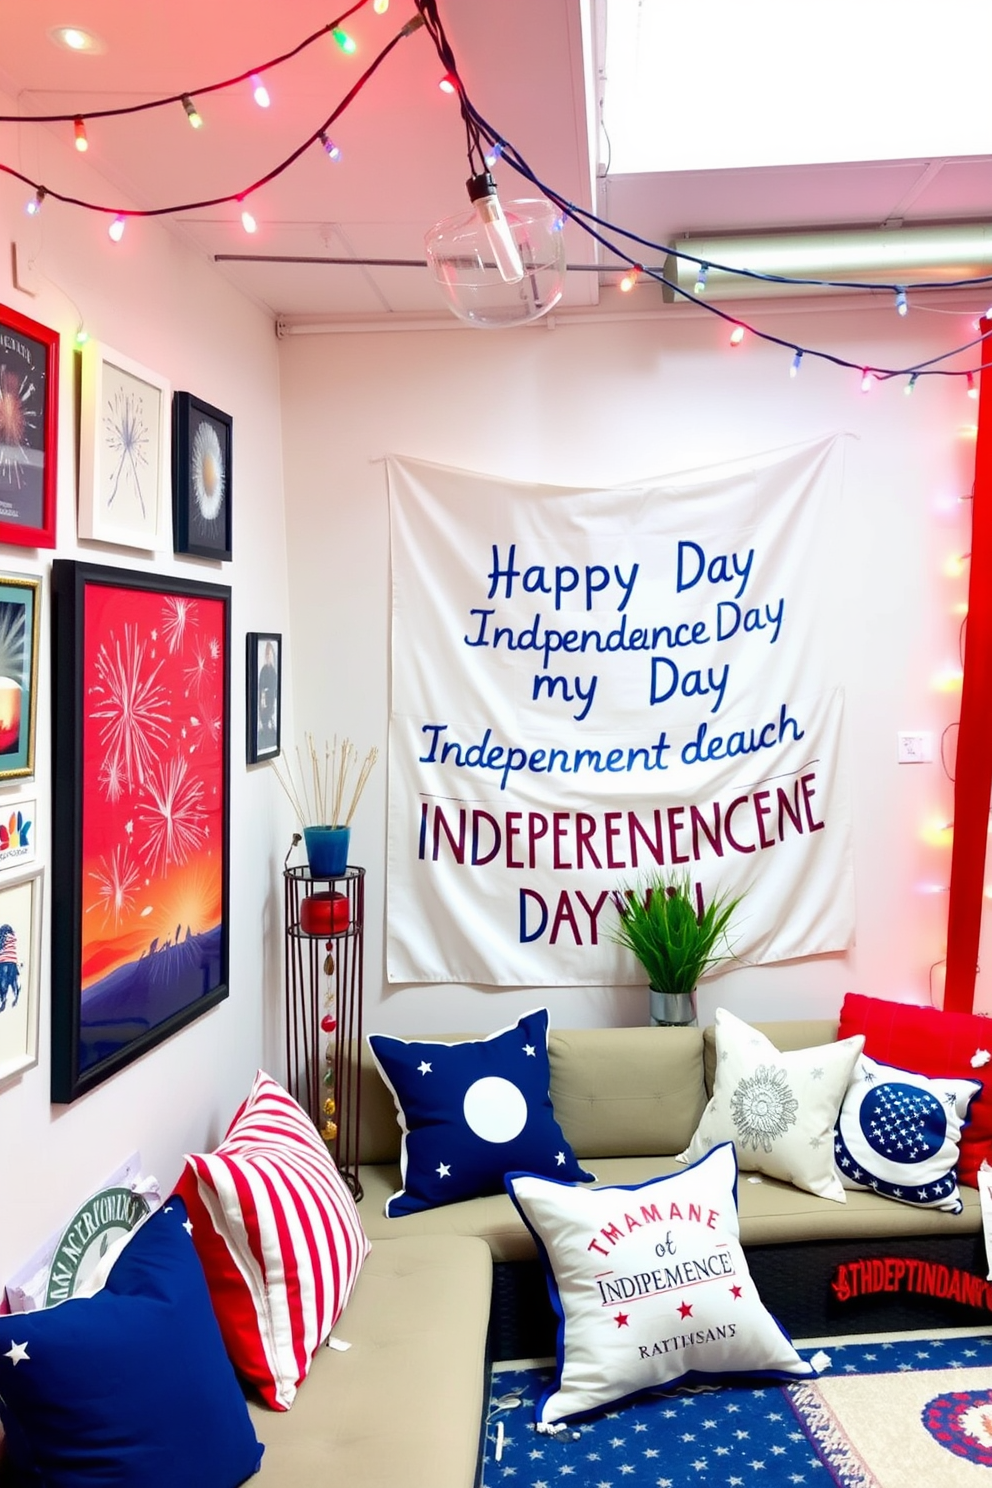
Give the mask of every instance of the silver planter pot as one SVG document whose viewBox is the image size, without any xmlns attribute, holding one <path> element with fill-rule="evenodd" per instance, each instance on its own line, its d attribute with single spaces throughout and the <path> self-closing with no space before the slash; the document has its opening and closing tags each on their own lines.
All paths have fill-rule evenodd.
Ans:
<svg viewBox="0 0 992 1488">
<path fill-rule="evenodd" d="M 651 987 L 649 991 L 649 1020 L 651 1026 L 696 1026 L 697 1022 L 695 992 L 685 993 L 664 992 Z"/>
</svg>

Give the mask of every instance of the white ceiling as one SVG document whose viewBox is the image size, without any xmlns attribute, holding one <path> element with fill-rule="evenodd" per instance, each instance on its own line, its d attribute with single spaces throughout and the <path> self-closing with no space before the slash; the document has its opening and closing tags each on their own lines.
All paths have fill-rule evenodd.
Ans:
<svg viewBox="0 0 992 1488">
<path fill-rule="evenodd" d="M 466 89 L 478 109 L 560 196 L 581 207 L 596 209 L 621 227 L 658 242 L 714 231 L 985 219 L 992 201 L 992 156 L 596 178 L 589 151 L 589 101 L 596 88 L 583 60 L 583 0 L 438 0 Z M 217 270 L 279 318 L 302 320 L 446 314 L 426 269 L 235 261 L 236 254 L 288 259 L 423 258 L 423 233 L 435 220 L 467 208 L 465 139 L 456 100 L 436 88 L 443 69 L 425 28 L 400 42 L 330 131 L 343 155 L 331 164 L 318 144 L 250 199 L 260 230 L 248 237 L 235 204 L 167 216 L 172 229 L 217 262 Z M 197 89 L 263 64 L 327 25 L 332 18 L 317 0 L 276 7 L 266 0 L 6 0 L 2 7 L 0 81 L 21 114 L 89 112 Z M 259 110 L 248 84 L 197 99 L 205 128 L 193 132 L 180 106 L 90 123 L 87 160 L 107 181 L 101 202 L 149 209 L 238 192 L 282 161 L 321 125 L 383 45 L 415 14 L 412 0 L 393 0 L 383 17 L 368 3 L 345 23 L 359 50 L 347 58 L 327 36 L 266 76 L 273 106 Z M 0 160 L 35 181 L 42 158 L 46 187 L 83 196 L 70 125 L 0 124 Z M 49 28 L 70 23 L 88 28 L 106 44 L 99 54 L 72 54 L 49 41 Z M 569 273 L 564 306 L 587 307 L 602 300 L 597 274 Z M 565 239 L 570 263 L 593 263 L 598 250 L 589 236 L 570 224 Z M 79 232 L 105 233 L 106 219 L 51 200 L 43 210 L 77 217 Z M 496 171 L 503 200 L 534 193 L 502 162 Z M 39 147 L 36 131 L 47 128 L 67 144 L 63 151 Z M 128 237 L 148 229 L 132 221 Z"/>
</svg>

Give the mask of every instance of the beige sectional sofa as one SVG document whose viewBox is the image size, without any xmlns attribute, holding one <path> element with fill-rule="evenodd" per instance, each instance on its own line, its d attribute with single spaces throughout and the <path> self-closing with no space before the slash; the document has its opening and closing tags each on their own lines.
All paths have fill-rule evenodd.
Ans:
<svg viewBox="0 0 992 1488">
<path fill-rule="evenodd" d="M 385 1199 L 400 1187 L 400 1135 L 393 1099 L 367 1049 L 362 1050 L 360 1144 L 364 1196 L 358 1208 L 373 1249 L 336 1334 L 352 1346 L 345 1352 L 323 1350 L 290 1413 L 254 1412 L 255 1427 L 267 1446 L 261 1480 L 301 1488 L 333 1477 L 384 1488 L 472 1488 L 477 1465 L 487 1364 L 487 1330 L 492 1295 L 491 1356 L 501 1358 L 553 1352 L 554 1328 L 532 1238 L 506 1194 L 492 1195 L 390 1220 L 383 1213 Z M 801 1334 L 916 1325 L 891 1309 L 879 1316 L 869 1306 L 844 1317 L 832 1317 L 829 1276 L 840 1260 L 875 1255 L 923 1255 L 984 1273 L 978 1192 L 964 1187 L 961 1214 L 917 1208 L 864 1191 L 848 1192 L 845 1204 L 819 1198 L 767 1177 L 753 1183 L 742 1171 L 738 1191 L 742 1243 L 765 1303 L 792 1333 Z M 634 1183 L 680 1169 L 675 1157 L 688 1145 L 712 1088 L 713 1030 L 638 1027 L 552 1030 L 550 1037 L 551 1096 L 556 1116 L 576 1155 L 601 1184 Z M 836 1022 L 799 1021 L 757 1025 L 782 1050 L 797 1050 L 834 1040 Z"/>
</svg>

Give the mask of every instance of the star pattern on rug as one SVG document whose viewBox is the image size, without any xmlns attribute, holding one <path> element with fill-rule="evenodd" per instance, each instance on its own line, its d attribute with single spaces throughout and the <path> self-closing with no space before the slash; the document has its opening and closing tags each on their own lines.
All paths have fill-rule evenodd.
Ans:
<svg viewBox="0 0 992 1488">
<path fill-rule="evenodd" d="M 799 1386 L 786 1384 L 751 1387 L 744 1383 L 654 1392 L 570 1426 L 560 1437 L 535 1433 L 535 1407 L 554 1377 L 551 1368 L 494 1367 L 482 1483 L 488 1488 L 505 1481 L 507 1488 L 761 1488 L 826 1488 L 832 1481 L 789 1398 Z M 921 1369 L 969 1369 L 992 1366 L 992 1330 L 986 1333 L 959 1333 L 943 1339 L 915 1334 L 905 1340 L 852 1344 L 830 1342 L 831 1367 L 822 1376 L 895 1373 Z M 499 1462 L 494 1460 L 496 1422 L 513 1418 L 513 1432 L 505 1431 Z M 519 1398 L 521 1409 L 506 1416 L 497 1402 Z M 799 1348 L 804 1358 L 810 1358 L 820 1346 Z"/>
</svg>

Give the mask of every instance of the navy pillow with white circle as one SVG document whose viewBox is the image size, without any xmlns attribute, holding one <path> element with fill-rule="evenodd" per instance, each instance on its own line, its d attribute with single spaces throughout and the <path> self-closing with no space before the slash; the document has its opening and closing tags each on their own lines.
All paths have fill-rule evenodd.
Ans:
<svg viewBox="0 0 992 1488">
<path fill-rule="evenodd" d="M 867 1188 L 898 1201 L 958 1213 L 963 1207 L 955 1176 L 961 1132 L 967 1121 L 970 1104 L 982 1088 L 981 1082 L 968 1079 L 929 1077 L 880 1063 L 862 1054 L 839 1112 L 835 1136 L 835 1159 L 842 1183 L 848 1189 Z"/>
<path fill-rule="evenodd" d="M 368 1043 L 383 1078 L 393 1094 L 402 1131 L 401 1164 L 403 1187 L 386 1202 L 385 1213 L 395 1217 L 475 1197 L 503 1192 L 505 1173 L 522 1170 L 567 1181 L 592 1181 L 593 1176 L 580 1167 L 554 1115 L 549 1093 L 548 1012 L 543 1009 L 525 1014 L 516 1025 L 480 1039 L 455 1043 L 412 1041 L 385 1035 L 368 1035 Z"/>
</svg>

